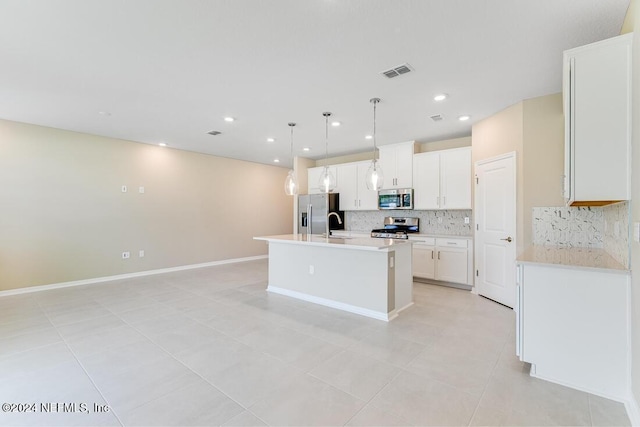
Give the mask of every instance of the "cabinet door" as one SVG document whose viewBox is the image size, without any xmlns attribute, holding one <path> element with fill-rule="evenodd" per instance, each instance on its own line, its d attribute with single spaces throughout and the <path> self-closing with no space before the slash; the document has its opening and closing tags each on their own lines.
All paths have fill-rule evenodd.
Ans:
<svg viewBox="0 0 640 427">
<path fill-rule="evenodd" d="M 443 151 L 440 155 L 440 174 L 441 202 L 440 206 L 444 209 L 471 209 L 471 147 L 459 149 Z"/>
<path fill-rule="evenodd" d="M 436 279 L 438 280 L 463 284 L 467 284 L 467 250 L 463 249 L 443 248 L 437 247 L 437 257 Z"/>
<path fill-rule="evenodd" d="M 631 118 L 631 42 L 630 36 L 622 36 L 578 49 L 572 54 L 565 57 L 565 61 L 569 61 L 570 101 L 569 128 L 571 164 L 571 198 L 577 201 L 629 200 L 630 196 L 630 165 L 629 161 Z"/>
<path fill-rule="evenodd" d="M 387 189 L 397 188 L 395 184 L 396 178 L 396 152 L 394 147 L 379 147 L 379 163 L 382 169 L 383 175 L 384 180 L 382 188 Z"/>
<path fill-rule="evenodd" d="M 414 144 L 404 144 L 396 146 L 396 188 L 411 188 L 413 185 L 413 166 Z"/>
<path fill-rule="evenodd" d="M 426 246 L 415 244 L 412 249 L 412 254 L 413 276 L 415 277 L 433 279 L 435 278 L 435 248 L 431 246 Z"/>
<path fill-rule="evenodd" d="M 439 208 L 440 196 L 439 190 L 440 183 L 439 160 L 440 156 L 437 152 L 424 153 L 416 154 L 413 159 L 414 164 L 413 169 L 413 173 L 414 177 L 413 181 L 414 195 L 414 209 L 433 210 Z"/>
<path fill-rule="evenodd" d="M 369 190 L 366 185 L 366 173 L 371 163 L 370 160 L 366 162 L 359 162 L 356 164 L 357 172 L 357 185 L 356 183 L 357 190 L 358 210 L 378 210 L 378 202 L 377 191 Z"/>
<path fill-rule="evenodd" d="M 316 167 L 314 168 L 309 168 L 307 172 L 308 172 L 308 194 L 319 194 L 320 190 L 318 184 L 319 179 L 322 172 L 323 167 Z"/>
<path fill-rule="evenodd" d="M 337 172 L 340 178 L 340 187 L 339 192 L 340 210 L 347 211 L 356 210 L 358 209 L 357 170 L 357 165 L 352 163 L 347 164 L 342 164 L 337 166 Z"/>
<path fill-rule="evenodd" d="M 319 186 L 319 179 L 325 167 L 315 167 L 308 169 L 308 194 L 318 194 L 322 193 L 322 192 Z M 340 191 L 338 185 L 338 177 L 337 170 L 335 166 L 329 166 L 329 170 L 333 175 L 336 180 L 336 189 L 333 191 L 337 193 Z"/>
</svg>

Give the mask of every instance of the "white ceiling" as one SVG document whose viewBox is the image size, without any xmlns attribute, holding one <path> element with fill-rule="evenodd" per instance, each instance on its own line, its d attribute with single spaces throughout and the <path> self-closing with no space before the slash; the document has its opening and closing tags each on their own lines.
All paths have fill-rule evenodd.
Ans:
<svg viewBox="0 0 640 427">
<path fill-rule="evenodd" d="M 314 158 L 324 157 L 324 111 L 331 111 L 343 125 L 329 130 L 329 156 L 365 151 L 372 145 L 363 137 L 372 130 L 372 97 L 380 97 L 377 125 L 378 145 L 413 140 L 425 142 L 470 135 L 472 124 L 518 101 L 561 91 L 562 50 L 618 35 L 630 0 L 114 0 L 0 0 L 0 118 L 154 144 L 165 141 L 170 147 L 269 164 L 279 157 L 283 166 L 290 164 L 288 122 L 295 121 L 296 154 Z M 379 72 L 406 62 L 414 68 L 414 72 L 389 80 Z M 443 91 L 451 95 L 445 102 L 435 103 L 432 96 Z M 445 119 L 435 123 L 428 117 L 440 113 Z M 458 122 L 458 115 L 471 114 L 469 122 Z M 234 123 L 224 123 L 225 115 L 237 118 Z M 210 130 L 222 131 L 222 136 L 208 136 Z M 301 151 L 303 146 L 312 147 L 308 154 Z"/>
</svg>

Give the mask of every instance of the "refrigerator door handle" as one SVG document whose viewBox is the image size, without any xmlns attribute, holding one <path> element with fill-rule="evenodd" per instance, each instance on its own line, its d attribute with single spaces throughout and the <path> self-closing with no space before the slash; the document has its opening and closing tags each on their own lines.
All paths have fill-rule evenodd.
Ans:
<svg viewBox="0 0 640 427">
<path fill-rule="evenodd" d="M 313 232 L 312 228 L 313 222 L 312 205 L 310 203 L 307 208 L 309 220 L 308 224 L 308 233 L 309 235 L 313 234 Z"/>
</svg>

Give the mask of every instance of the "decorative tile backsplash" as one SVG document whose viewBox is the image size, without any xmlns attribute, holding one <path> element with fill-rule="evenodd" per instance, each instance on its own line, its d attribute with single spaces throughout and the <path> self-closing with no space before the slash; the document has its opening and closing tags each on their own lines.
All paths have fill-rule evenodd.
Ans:
<svg viewBox="0 0 640 427">
<path fill-rule="evenodd" d="M 628 202 L 624 202 L 606 206 L 602 208 L 603 212 L 603 238 L 604 248 L 612 257 L 625 266 L 629 267 L 629 238 L 630 234 L 629 223 L 630 214 L 629 209 L 630 206 Z"/>
<path fill-rule="evenodd" d="M 629 262 L 629 206 L 628 201 L 602 207 L 539 207 L 533 208 L 533 243 L 540 245 L 554 245 L 572 247 L 592 247 L 603 248 L 616 260 L 628 268 Z"/>
<path fill-rule="evenodd" d="M 431 211 L 415 210 L 389 210 L 381 211 L 378 210 L 374 211 L 345 211 L 345 229 L 350 231 L 369 232 L 373 229 L 382 228 L 384 217 L 390 216 L 397 217 L 418 217 L 420 220 L 420 233 L 438 235 L 465 236 L 472 236 L 472 231 L 471 224 L 473 223 L 472 210 Z M 469 217 L 469 224 L 464 223 L 464 217 Z"/>
<path fill-rule="evenodd" d="M 603 247 L 602 225 L 603 221 L 603 213 L 601 208 L 585 207 L 533 207 L 533 243 L 540 245 L 556 245 L 572 247 Z"/>
</svg>

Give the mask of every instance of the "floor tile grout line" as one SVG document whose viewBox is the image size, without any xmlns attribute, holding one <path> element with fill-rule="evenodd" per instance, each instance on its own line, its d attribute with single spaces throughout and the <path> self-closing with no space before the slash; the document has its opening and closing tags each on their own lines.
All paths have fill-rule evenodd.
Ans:
<svg viewBox="0 0 640 427">
<path fill-rule="evenodd" d="M 477 404 L 471 416 L 467 425 L 470 426 L 479 408 L 483 398 L 486 392 L 487 387 L 493 376 L 500 361 L 500 359 L 505 348 L 507 348 L 509 341 L 510 340 L 506 339 L 503 345 L 498 357 L 484 386 L 481 394 Z"/>
<path fill-rule="evenodd" d="M 237 401 L 197 372 L 192 369 L 161 346 L 155 342 L 143 332 L 138 329 L 133 325 L 123 320 L 127 325 L 133 328 L 146 339 L 165 353 L 171 358 L 204 381 L 232 401 L 238 405 L 244 410 L 251 412 L 256 418 L 260 419 L 241 403 Z M 162 398 L 176 391 L 181 390 L 191 385 L 190 384 L 180 387 L 149 401 L 130 409 L 135 409 Z M 228 421 L 234 418 L 234 416 L 224 422 Z"/>
<path fill-rule="evenodd" d="M 93 379 L 89 374 L 77 356 L 64 337 L 59 331 L 57 327 L 54 324 L 54 328 L 69 351 L 72 355 L 78 365 L 83 371 L 95 389 L 99 394 L 105 402 L 107 402 L 112 413 L 120 425 L 124 427 L 124 424 L 118 415 L 116 410 L 109 404 L 109 400 L 106 398 Z M 47 313 L 45 311 L 45 316 L 49 318 Z"/>
</svg>

